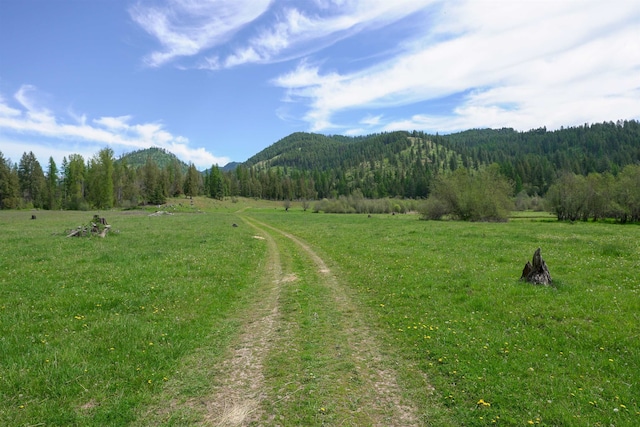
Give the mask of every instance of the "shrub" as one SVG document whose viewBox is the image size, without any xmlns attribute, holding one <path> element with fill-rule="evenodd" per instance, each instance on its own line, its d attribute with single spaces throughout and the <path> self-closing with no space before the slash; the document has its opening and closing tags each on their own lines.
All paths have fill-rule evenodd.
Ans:
<svg viewBox="0 0 640 427">
<path fill-rule="evenodd" d="M 430 220 L 441 220 L 443 216 L 444 216 L 450 213 L 447 204 L 435 197 L 429 197 L 423 204 L 419 210 L 421 215 L 421 219 Z"/>
<path fill-rule="evenodd" d="M 499 168 L 496 164 L 488 168 L 472 175 L 468 169 L 458 169 L 452 175 L 441 176 L 436 180 L 433 191 L 430 197 L 438 201 L 427 202 L 434 210 L 438 204 L 443 204 L 447 213 L 454 219 L 469 221 L 506 221 L 513 206 L 511 199 L 514 186 L 512 182 L 499 173 Z M 434 211 L 434 215 L 438 213 Z"/>
</svg>

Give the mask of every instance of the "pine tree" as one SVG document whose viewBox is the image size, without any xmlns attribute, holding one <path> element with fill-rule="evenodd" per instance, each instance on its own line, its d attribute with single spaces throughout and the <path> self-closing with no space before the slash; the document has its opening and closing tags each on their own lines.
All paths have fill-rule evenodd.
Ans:
<svg viewBox="0 0 640 427">
<path fill-rule="evenodd" d="M 183 189 L 185 195 L 192 198 L 200 194 L 201 176 L 192 162 L 189 166 L 185 180 Z"/>
<path fill-rule="evenodd" d="M 3 156 L 2 152 L 0 152 L 0 209 L 13 209 L 19 207 L 19 195 L 20 191 L 18 175 L 17 174 L 17 167 L 11 165 L 11 162 Z"/>
<path fill-rule="evenodd" d="M 60 196 L 59 181 L 58 170 L 55 162 L 52 156 L 51 158 L 50 156 L 49 161 L 48 169 L 46 177 L 46 199 L 45 208 L 51 210 L 59 209 L 60 205 Z"/>
<path fill-rule="evenodd" d="M 88 207 L 84 198 L 85 194 L 86 176 L 86 168 L 84 158 L 79 154 L 71 154 L 68 160 L 63 157 L 63 198 L 65 208 L 74 210 L 85 209 Z"/>
<path fill-rule="evenodd" d="M 44 173 L 40 164 L 32 152 L 27 153 L 25 152 L 21 158 L 18 168 L 18 176 L 21 194 L 23 201 L 26 205 L 31 205 L 36 208 L 42 208 L 44 204 L 46 186 Z"/>
</svg>

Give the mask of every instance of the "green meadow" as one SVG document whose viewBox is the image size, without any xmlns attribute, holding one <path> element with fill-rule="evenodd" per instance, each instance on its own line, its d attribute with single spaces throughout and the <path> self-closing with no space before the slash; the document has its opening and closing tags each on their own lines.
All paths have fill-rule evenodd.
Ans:
<svg viewBox="0 0 640 427">
<path fill-rule="evenodd" d="M 149 217 L 153 210 L 101 211 L 114 230 L 104 238 L 66 238 L 66 230 L 88 222 L 95 212 L 0 211 L 0 426 L 143 425 L 151 409 L 167 395 L 208 396 L 215 378 L 201 373 L 222 360 L 247 321 L 243 314 L 252 306 L 269 262 L 268 247 L 250 223 L 265 224 L 297 237 L 323 259 L 353 301 L 353 308 L 375 334 L 395 368 L 404 399 L 416 410 L 420 425 L 595 426 L 632 426 L 640 423 L 640 226 L 599 223 L 561 223 L 541 214 L 519 216 L 506 223 L 472 223 L 419 220 L 417 215 L 343 215 L 306 212 L 294 202 L 287 213 L 280 204 L 241 199 L 236 203 L 199 199 L 193 207 L 183 200 L 166 215 Z M 336 315 L 330 301 L 314 284 L 313 274 L 298 273 L 299 288 L 285 288 L 280 299 L 282 316 L 300 329 L 281 332 L 300 345 L 298 354 L 276 345 L 266 358 L 263 410 L 281 417 L 272 425 L 362 425 L 357 397 L 348 404 L 327 405 L 328 396 L 344 397 L 348 383 L 343 377 L 353 368 L 328 362 L 328 348 L 340 345 L 331 338 L 331 323 L 317 320 Z M 523 267 L 539 246 L 555 283 L 552 287 L 534 286 L 518 281 Z M 282 248 L 283 266 L 310 272 L 307 255 L 279 233 L 264 227 Z M 198 422 L 198 413 L 191 412 L 183 417 L 159 417 L 158 425 L 191 425 Z M 300 372 L 300 385 L 290 386 L 290 371 Z M 278 397 L 288 386 L 295 400 Z"/>
</svg>

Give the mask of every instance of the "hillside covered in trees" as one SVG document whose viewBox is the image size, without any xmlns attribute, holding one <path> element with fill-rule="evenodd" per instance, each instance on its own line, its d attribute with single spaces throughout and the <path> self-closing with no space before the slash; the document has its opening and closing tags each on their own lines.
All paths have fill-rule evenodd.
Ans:
<svg viewBox="0 0 640 427">
<path fill-rule="evenodd" d="M 136 169 L 145 165 L 148 160 L 152 160 L 160 169 L 165 169 L 171 167 L 180 169 L 183 174 L 187 173 L 189 166 L 188 164 L 182 161 L 174 154 L 164 149 L 156 147 L 151 147 L 146 149 L 137 150 L 123 155 L 115 161 L 116 163 L 120 162 L 130 166 Z"/>
<path fill-rule="evenodd" d="M 514 182 L 516 194 L 523 190 L 532 195 L 544 195 L 556 178 L 566 171 L 581 175 L 606 172 L 616 175 L 626 164 L 640 164 L 640 123 L 636 121 L 587 125 L 553 131 L 542 129 L 520 132 L 510 129 L 490 130 L 472 130 L 449 135 L 429 135 L 422 132 L 397 132 L 360 137 L 328 136 L 295 132 L 247 160 L 242 166 L 258 174 L 280 169 L 281 175 L 291 177 L 292 181 L 313 179 L 315 191 L 322 197 L 345 195 L 358 188 L 368 197 L 427 197 L 433 177 L 452 172 L 459 168 L 478 170 L 495 163 L 499 165 L 502 173 Z"/>
<path fill-rule="evenodd" d="M 295 132 L 234 167 L 220 168 L 216 165 L 200 173 L 192 165 L 186 165 L 171 153 L 155 148 L 137 151 L 115 159 L 111 149 L 105 148 L 90 160 L 74 153 L 65 158 L 59 168 L 51 158 L 45 172 L 32 153 L 25 153 L 17 164 L 0 155 L 0 207 L 4 209 L 22 207 L 79 209 L 93 207 L 131 206 L 143 203 L 162 203 L 166 197 L 203 194 L 213 197 L 241 196 L 280 200 L 315 200 L 357 194 L 370 199 L 388 197 L 426 199 L 438 187 L 437 182 L 463 168 L 471 178 L 490 167 L 511 183 L 512 195 L 545 196 L 554 184 L 567 181 L 559 179 L 569 174 L 583 177 L 604 175 L 608 179 L 617 177 L 629 165 L 640 165 L 640 123 L 636 121 L 619 121 L 579 126 L 550 131 L 544 128 L 521 132 L 510 129 L 478 129 L 447 135 L 430 135 L 423 132 L 394 132 L 354 137 Z"/>
</svg>

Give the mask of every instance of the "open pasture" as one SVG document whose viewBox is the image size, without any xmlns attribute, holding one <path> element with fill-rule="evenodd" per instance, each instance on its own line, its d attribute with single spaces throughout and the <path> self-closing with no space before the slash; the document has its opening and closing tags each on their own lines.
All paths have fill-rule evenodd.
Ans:
<svg viewBox="0 0 640 427">
<path fill-rule="evenodd" d="M 36 212 L 37 221 L 26 211 L 0 212 L 0 425 L 139 425 L 147 409 L 173 386 L 192 396 L 208 395 L 212 379 L 194 359 L 194 353 L 213 362 L 221 360 L 245 320 L 240 313 L 247 308 L 268 260 L 266 246 L 244 219 L 259 221 L 300 238 L 315 250 L 354 297 L 356 308 L 384 345 L 383 351 L 396 365 L 399 385 L 425 425 L 638 425 L 640 414 L 640 227 L 594 223 L 563 223 L 529 218 L 498 224 L 418 221 L 416 215 L 333 215 L 304 212 L 296 205 L 287 212 L 279 205 L 244 200 L 222 203 L 198 198 L 195 207 L 179 207 L 173 215 L 149 217 L 146 210 L 101 212 L 116 231 L 105 238 L 66 238 L 64 231 L 89 221 L 94 212 Z M 538 246 L 549 267 L 556 286 L 536 287 L 518 281 L 523 266 Z M 283 416 L 317 425 L 340 425 L 342 415 L 337 407 L 330 419 L 313 407 L 308 417 Z M 265 372 L 287 371 L 291 360 L 278 356 L 288 349 L 276 346 L 265 360 Z M 264 386 L 271 401 L 260 404 L 270 409 L 300 410 L 277 401 L 267 374 Z M 313 371 L 314 377 L 335 378 L 328 365 Z M 303 307 L 319 318 L 329 307 Z M 422 375 L 419 381 L 412 373 L 417 368 Z M 323 354 L 320 340 L 313 345 Z M 298 399 L 312 399 L 302 391 Z M 303 355 L 312 360 L 314 351 Z"/>
<path fill-rule="evenodd" d="M 254 216 L 312 242 L 317 251 L 335 264 L 345 282 L 357 291 L 376 328 L 382 332 L 390 349 L 411 364 L 417 364 L 433 387 L 433 391 L 415 390 L 411 378 L 405 378 L 405 389 L 414 391 L 426 421 L 438 425 L 636 425 L 640 419 L 640 227 L 595 223 L 569 223 L 525 218 L 507 223 L 475 223 L 420 221 L 413 215 L 339 215 L 307 214 L 292 210 L 289 215 L 270 211 L 254 212 Z M 556 285 L 552 287 L 533 286 L 519 281 L 522 268 L 539 246 Z"/>
<path fill-rule="evenodd" d="M 94 212 L 36 212 L 37 220 L 30 220 L 32 211 L 0 211 L 0 425 L 126 425 L 135 420 L 136 410 L 163 388 L 163 383 L 176 376 L 180 361 L 197 350 L 204 351 L 212 360 L 219 356 L 239 323 L 233 314 L 242 304 L 263 259 L 263 247 L 252 238 L 249 229 L 231 228 L 238 218 L 222 209 L 214 215 L 186 207 L 171 215 L 148 217 L 152 210 L 100 212 L 115 230 L 104 238 L 65 238 L 65 229 L 88 223 Z M 191 389 L 208 387 L 207 378 L 192 378 Z"/>
</svg>

